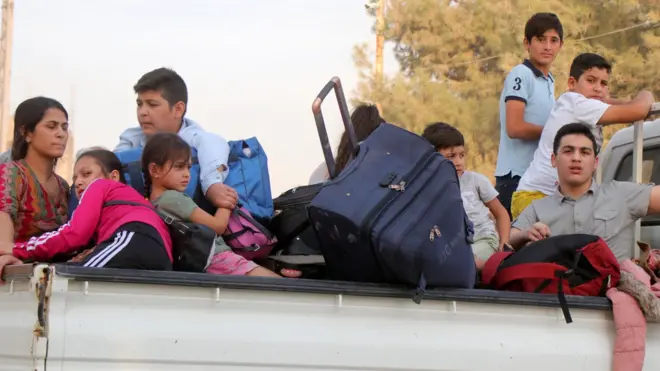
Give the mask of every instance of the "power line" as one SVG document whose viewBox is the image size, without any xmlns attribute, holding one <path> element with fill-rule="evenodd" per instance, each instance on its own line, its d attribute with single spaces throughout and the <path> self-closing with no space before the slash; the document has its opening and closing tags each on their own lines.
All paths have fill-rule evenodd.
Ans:
<svg viewBox="0 0 660 371">
<path fill-rule="evenodd" d="M 568 41 L 579 42 L 591 40 L 624 32 L 634 29 L 639 28 L 644 28 L 643 32 L 644 31 L 660 27 L 660 21 L 653 22 L 648 21 L 631 26 L 599 34 L 593 36 L 585 37 L 575 40 L 566 40 Z M 502 54 L 481 58 L 475 59 L 470 61 L 454 63 L 450 64 L 445 65 L 449 67 L 454 67 L 476 63 L 478 63 L 490 60 L 499 58 L 507 54 L 502 52 Z"/>
</svg>

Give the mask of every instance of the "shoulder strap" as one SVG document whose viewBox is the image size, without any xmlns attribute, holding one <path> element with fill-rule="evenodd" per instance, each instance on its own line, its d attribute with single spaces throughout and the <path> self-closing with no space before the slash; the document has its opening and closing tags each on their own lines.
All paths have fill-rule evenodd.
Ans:
<svg viewBox="0 0 660 371">
<path fill-rule="evenodd" d="M 482 282 L 488 285 L 490 285 L 493 278 L 497 272 L 498 268 L 504 259 L 514 253 L 506 250 L 506 252 L 498 252 L 494 254 L 486 261 L 481 273 Z"/>
<path fill-rule="evenodd" d="M 142 203 L 132 201 L 118 200 L 111 200 L 113 201 L 108 201 L 103 204 L 103 207 L 122 205 L 127 205 L 144 207 L 152 210 L 157 213 L 166 224 L 171 225 L 176 221 L 171 217 L 161 212 L 151 205 L 147 205 Z"/>
<path fill-rule="evenodd" d="M 505 268 L 496 273 L 492 279 L 492 285 L 497 288 L 502 287 L 511 282 L 517 280 L 529 278 L 533 278 L 548 279 L 552 280 L 558 278 L 557 272 L 569 271 L 566 267 L 553 263 L 535 262 L 537 263 L 525 263 Z"/>
<path fill-rule="evenodd" d="M 148 205 L 137 202 L 132 201 L 116 200 L 111 200 L 113 201 L 108 201 L 103 204 L 103 207 L 114 206 L 120 205 L 124 205 L 139 206 L 145 207 L 156 210 L 153 206 Z"/>
<path fill-rule="evenodd" d="M 543 288 L 553 282 L 551 281 L 557 279 L 557 297 L 565 319 L 566 323 L 571 323 L 572 319 L 564 291 L 564 280 L 574 273 L 574 270 L 554 263 L 525 263 L 503 269 L 496 274 L 493 280 L 493 286 L 496 288 L 501 288 L 508 283 L 517 280 L 528 278 L 545 279 L 546 281 L 539 286 L 536 292 L 540 292 Z"/>
</svg>

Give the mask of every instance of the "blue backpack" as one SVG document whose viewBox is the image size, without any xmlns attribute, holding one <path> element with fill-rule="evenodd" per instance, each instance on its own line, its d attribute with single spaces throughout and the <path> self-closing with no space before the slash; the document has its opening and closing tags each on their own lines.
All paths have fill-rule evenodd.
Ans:
<svg viewBox="0 0 660 371">
<path fill-rule="evenodd" d="M 230 152 L 228 164 L 229 168 L 229 172 L 224 183 L 237 191 L 240 204 L 248 210 L 252 216 L 262 221 L 271 221 L 274 211 L 268 168 L 268 160 L 265 152 L 256 137 L 253 137 L 248 139 L 229 142 Z"/>
<path fill-rule="evenodd" d="M 253 137 L 245 140 L 232 141 L 228 143 L 230 148 L 229 163 L 229 173 L 224 183 L 236 190 L 239 196 L 239 201 L 253 216 L 261 221 L 270 221 L 273 214 L 273 206 L 266 155 L 257 139 Z M 145 195 L 145 184 L 141 168 L 142 147 L 121 151 L 115 153 L 123 165 L 123 172 L 127 182 L 130 185 L 140 193 Z M 211 214 L 215 213 L 215 208 L 206 198 L 201 188 L 200 177 L 200 168 L 196 150 L 192 149 L 191 181 L 184 193 L 191 197 L 199 207 Z M 69 199 L 69 218 L 77 206 L 78 201 L 72 188 Z"/>
</svg>

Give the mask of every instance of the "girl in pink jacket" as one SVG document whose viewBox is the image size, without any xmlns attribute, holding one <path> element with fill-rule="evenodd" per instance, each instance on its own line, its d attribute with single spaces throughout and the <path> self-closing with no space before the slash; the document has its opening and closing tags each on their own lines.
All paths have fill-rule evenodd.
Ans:
<svg viewBox="0 0 660 371">
<path fill-rule="evenodd" d="M 74 262 L 86 267 L 98 267 L 155 270 L 172 270 L 172 244 L 167 226 L 143 196 L 126 184 L 119 159 L 111 151 L 99 149 L 86 152 L 79 157 L 74 168 L 74 184 L 79 203 L 69 222 L 54 231 L 32 238 L 26 242 L 15 243 L 10 251 L 7 247 L 0 247 L 0 255 L 10 254 L 22 260 L 50 261 L 57 257 L 83 251 L 86 247 L 94 246 L 77 255 Z M 143 204 L 147 207 L 133 205 L 105 205 L 110 201 L 128 201 Z"/>
</svg>

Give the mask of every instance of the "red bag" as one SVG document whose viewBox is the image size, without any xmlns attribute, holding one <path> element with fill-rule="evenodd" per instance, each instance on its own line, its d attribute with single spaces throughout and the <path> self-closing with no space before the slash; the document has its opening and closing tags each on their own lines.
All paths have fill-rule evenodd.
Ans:
<svg viewBox="0 0 660 371">
<path fill-rule="evenodd" d="M 617 286 L 620 278 L 620 267 L 617 260 L 605 242 L 598 236 L 583 234 L 571 234 L 551 237 L 531 243 L 516 252 L 497 252 L 488 259 L 481 273 L 483 283 L 497 290 L 542 293 L 556 293 L 567 324 L 572 322 L 565 295 L 594 296 L 604 296 L 607 289 Z"/>
</svg>

